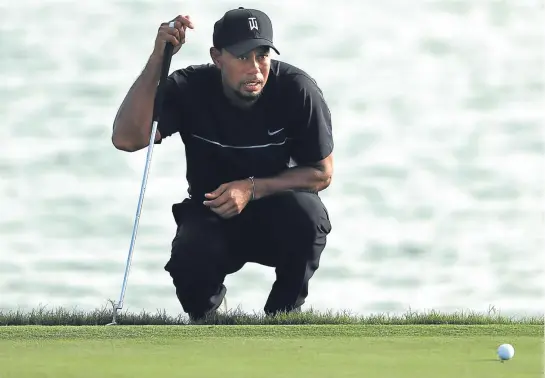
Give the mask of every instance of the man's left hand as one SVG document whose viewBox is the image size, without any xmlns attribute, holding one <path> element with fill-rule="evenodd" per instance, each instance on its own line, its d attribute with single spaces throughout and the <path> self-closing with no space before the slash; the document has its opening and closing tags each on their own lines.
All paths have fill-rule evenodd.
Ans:
<svg viewBox="0 0 545 378">
<path fill-rule="evenodd" d="M 204 195 L 208 199 L 202 203 L 223 218 L 230 218 L 236 215 L 240 214 L 252 197 L 252 182 L 249 180 L 240 180 L 220 185 L 217 189 L 210 193 Z"/>
</svg>

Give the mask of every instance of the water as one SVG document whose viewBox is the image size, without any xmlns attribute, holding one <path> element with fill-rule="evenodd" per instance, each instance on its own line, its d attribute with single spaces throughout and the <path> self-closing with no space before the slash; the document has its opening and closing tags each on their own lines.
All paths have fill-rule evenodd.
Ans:
<svg viewBox="0 0 545 378">
<path fill-rule="evenodd" d="M 312 280 L 308 304 L 318 309 L 348 309 L 361 314 L 433 309 L 486 311 L 491 305 L 509 314 L 541 314 L 544 275 L 542 211 L 543 164 L 544 18 L 537 1 L 485 1 L 427 2 L 338 0 L 333 6 L 330 2 L 253 1 L 244 6 L 264 9 L 272 18 L 281 59 L 306 69 L 321 85 L 333 112 L 336 170 L 332 186 L 321 195 L 330 212 L 334 228 L 320 268 Z M 115 150 L 110 143 L 111 125 L 119 104 L 150 54 L 158 24 L 182 13 L 191 15 L 196 25 L 182 51 L 173 58 L 171 69 L 208 61 L 213 22 L 228 9 L 242 5 L 231 1 L 117 1 L 71 2 L 2 0 L 0 7 L 0 113 L 2 117 L 0 160 L 0 309 L 26 309 L 42 305 L 86 309 L 100 307 L 119 295 L 147 151 L 130 154 Z M 124 309 L 134 311 L 164 309 L 171 313 L 181 312 L 165 266 L 175 228 L 169 206 L 184 199 L 186 188 L 182 142 L 176 137 L 155 148 Z M 274 270 L 252 264 L 227 279 L 229 306 L 260 312 L 274 278 Z"/>
</svg>

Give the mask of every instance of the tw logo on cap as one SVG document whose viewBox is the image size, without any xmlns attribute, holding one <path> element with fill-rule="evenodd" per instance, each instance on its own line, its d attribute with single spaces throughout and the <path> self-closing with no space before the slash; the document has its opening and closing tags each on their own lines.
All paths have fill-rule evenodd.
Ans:
<svg viewBox="0 0 545 378">
<path fill-rule="evenodd" d="M 253 30 L 259 30 L 257 20 L 255 17 L 249 17 L 248 20 L 250 31 Z"/>
</svg>

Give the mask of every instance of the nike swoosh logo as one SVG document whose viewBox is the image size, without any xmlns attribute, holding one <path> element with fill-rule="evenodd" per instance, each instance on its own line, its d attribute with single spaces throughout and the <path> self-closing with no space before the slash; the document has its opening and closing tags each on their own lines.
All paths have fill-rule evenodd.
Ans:
<svg viewBox="0 0 545 378">
<path fill-rule="evenodd" d="M 283 128 L 280 129 L 275 131 L 270 132 L 272 131 L 268 130 L 268 135 L 270 135 L 271 136 L 276 134 L 282 131 L 283 130 L 285 129 Z"/>
</svg>

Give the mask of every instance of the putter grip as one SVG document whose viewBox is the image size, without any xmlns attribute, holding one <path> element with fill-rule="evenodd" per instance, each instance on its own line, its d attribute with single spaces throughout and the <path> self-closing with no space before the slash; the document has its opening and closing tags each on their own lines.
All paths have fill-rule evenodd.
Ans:
<svg viewBox="0 0 545 378">
<path fill-rule="evenodd" d="M 163 60 L 161 69 L 160 78 L 156 94 L 154 103 L 153 120 L 159 122 L 160 117 L 165 93 L 166 81 L 169 73 L 172 56 L 173 49 L 173 45 L 170 43 L 166 43 L 164 51 Z"/>
</svg>

